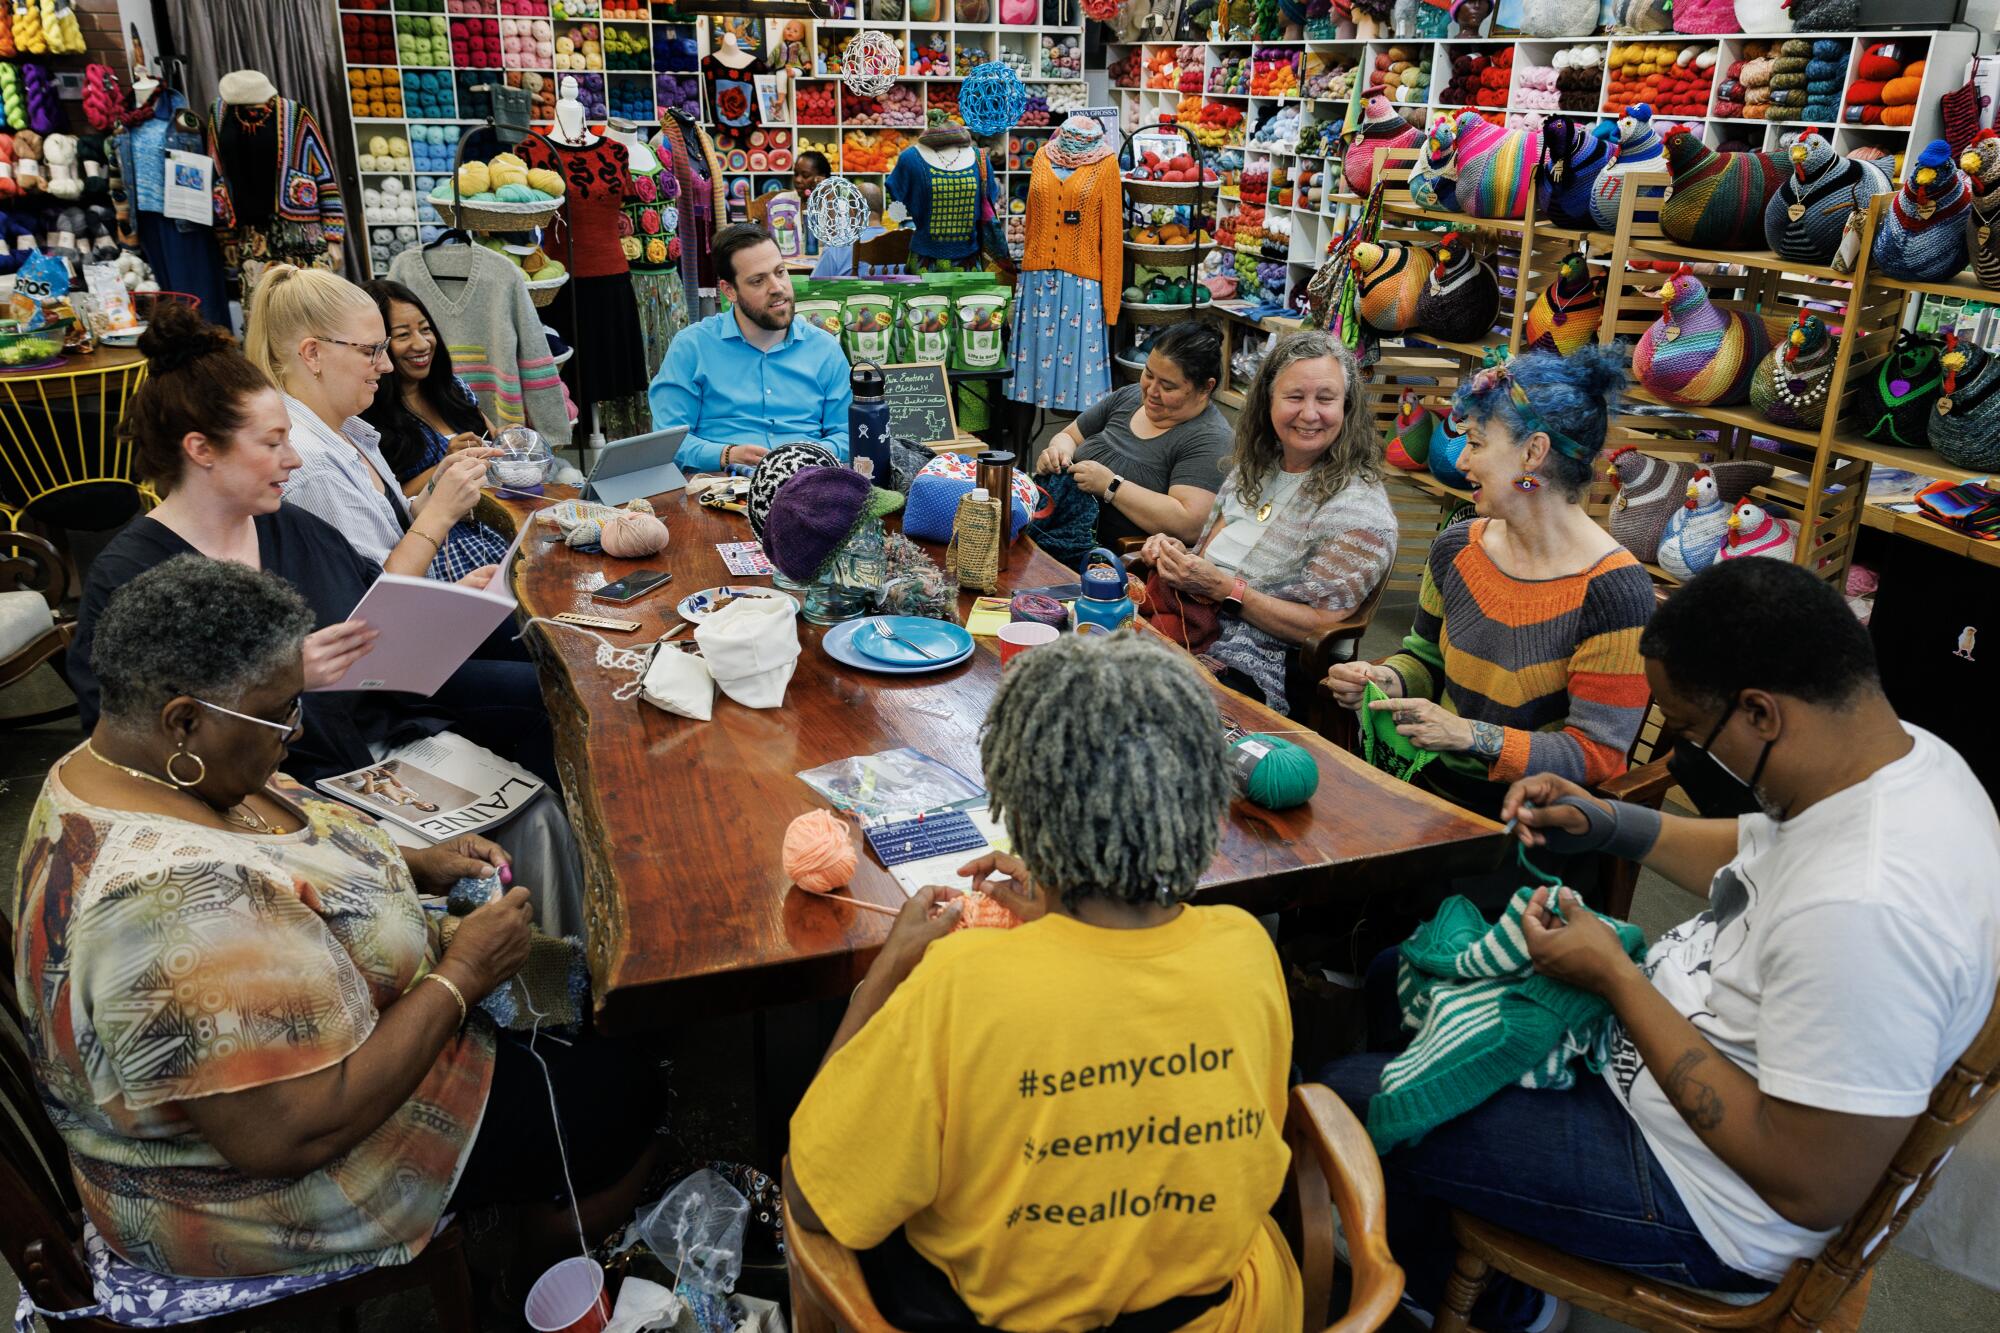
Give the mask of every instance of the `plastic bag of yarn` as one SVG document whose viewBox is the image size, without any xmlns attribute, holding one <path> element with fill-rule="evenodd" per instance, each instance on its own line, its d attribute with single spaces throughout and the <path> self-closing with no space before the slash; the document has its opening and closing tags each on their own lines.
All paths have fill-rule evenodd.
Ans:
<svg viewBox="0 0 2000 1333">
<path fill-rule="evenodd" d="M 1802 32 L 1853 32 L 1859 21 L 1858 0 L 1793 0 L 1790 11 L 1792 29 Z"/>
<path fill-rule="evenodd" d="M 1925 335 L 1906 332 L 1900 334 L 1893 349 L 1856 393 L 1850 416 L 1866 437 L 1879 443 L 1911 448 L 1925 448 L 1935 404 L 1941 394 L 1944 375 L 1941 343 Z"/>
<path fill-rule="evenodd" d="M 685 1285 L 721 1297 L 733 1291 L 742 1267 L 744 1235 L 750 1209 L 749 1200 L 717 1172 L 706 1168 L 689 1175 L 668 1192 L 638 1224 L 639 1235 L 660 1261 Z"/>
<path fill-rule="evenodd" d="M 1591 35 L 1597 28 L 1600 6 L 1599 0 L 1524 0 L 1519 27 L 1523 35 L 1544 38 L 1578 37 Z"/>
<path fill-rule="evenodd" d="M 2000 357 L 1968 342 L 1946 355 L 1948 367 L 1954 354 L 1965 360 L 1950 376 L 1948 388 L 1938 398 L 1928 433 L 1929 445 L 1951 464 L 1970 470 L 2000 470 Z"/>
</svg>

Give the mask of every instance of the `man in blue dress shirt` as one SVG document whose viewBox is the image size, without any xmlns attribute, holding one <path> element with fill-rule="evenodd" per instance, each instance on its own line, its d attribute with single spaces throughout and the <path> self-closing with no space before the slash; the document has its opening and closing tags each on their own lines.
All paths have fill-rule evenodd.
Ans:
<svg viewBox="0 0 2000 1333">
<path fill-rule="evenodd" d="M 763 226 L 733 225 L 718 233 L 712 251 L 719 292 L 733 307 L 694 324 L 677 334 L 648 392 L 655 430 L 686 426 L 688 433 L 675 458 L 684 471 L 718 471 L 733 465 L 755 465 L 773 447 L 800 440 L 819 442 L 845 461 L 849 453 L 848 416 L 852 400 L 848 363 L 837 339 L 807 321 L 795 321 L 792 280 L 774 240 Z"/>
</svg>

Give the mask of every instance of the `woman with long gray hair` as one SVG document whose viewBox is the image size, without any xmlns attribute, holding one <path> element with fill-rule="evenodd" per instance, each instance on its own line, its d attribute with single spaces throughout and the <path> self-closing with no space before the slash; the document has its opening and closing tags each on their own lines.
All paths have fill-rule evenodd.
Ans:
<svg viewBox="0 0 2000 1333">
<path fill-rule="evenodd" d="M 1170 594 L 1205 608 L 1178 607 L 1177 619 L 1190 630 L 1205 627 L 1185 642 L 1224 683 L 1287 713 L 1287 659 L 1307 638 L 1351 616 L 1387 574 L 1397 543 L 1397 523 L 1383 483 L 1382 449 L 1363 401 L 1359 366 L 1343 341 L 1322 331 L 1304 330 L 1278 338 L 1259 369 L 1238 419 L 1227 475 L 1202 533 L 1191 547 L 1164 533 L 1148 539 L 1141 554 Z"/>
<path fill-rule="evenodd" d="M 925 888 L 907 903 L 836 1033 L 827 1059 L 792 1120 L 786 1197 L 791 1225 L 828 1233 L 857 1252 L 878 1308 L 898 1329 L 1199 1327 L 1221 1331 L 1298 1327 L 1303 1318 L 1300 1275 L 1268 1211 L 1283 1185 L 1290 1024 L 1280 963 L 1262 927 L 1239 908 L 1191 905 L 1230 796 L 1223 731 L 1212 692 L 1184 656 L 1145 635 L 1050 643 L 1015 660 L 1001 683 L 981 745 L 986 783 L 1014 853 L 988 853 L 960 868 L 971 889 Z M 1025 925 L 953 933 L 974 892 L 991 897 Z"/>
</svg>

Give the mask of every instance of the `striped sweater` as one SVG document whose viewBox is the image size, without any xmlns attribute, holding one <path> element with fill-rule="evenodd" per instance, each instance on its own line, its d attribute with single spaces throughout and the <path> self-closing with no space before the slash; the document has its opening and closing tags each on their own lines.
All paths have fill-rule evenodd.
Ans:
<svg viewBox="0 0 2000 1333">
<path fill-rule="evenodd" d="M 1457 773 L 1504 783 L 1544 771 L 1584 785 L 1596 785 L 1622 773 L 1650 698 L 1637 643 L 1655 604 L 1650 578 L 1623 548 L 1607 554 L 1584 573 L 1545 580 L 1521 580 L 1504 573 L 1485 552 L 1481 540 L 1488 520 L 1475 519 L 1447 527 L 1432 544 L 1420 592 L 1419 609 L 1403 650 L 1386 661 L 1403 680 L 1405 695 L 1435 699 L 1457 715 L 1503 728 L 1503 750 L 1491 764 L 1468 752 L 1447 753 L 1440 762 Z"/>
<path fill-rule="evenodd" d="M 528 423 L 553 446 L 568 446 L 572 435 L 568 401 L 539 316 L 531 300 L 522 271 L 504 256 L 480 246 L 449 245 L 428 251 L 409 249 L 392 260 L 389 277 L 410 287 L 423 302 L 449 350 L 456 373 L 477 396 L 481 408 L 498 429 Z"/>
</svg>

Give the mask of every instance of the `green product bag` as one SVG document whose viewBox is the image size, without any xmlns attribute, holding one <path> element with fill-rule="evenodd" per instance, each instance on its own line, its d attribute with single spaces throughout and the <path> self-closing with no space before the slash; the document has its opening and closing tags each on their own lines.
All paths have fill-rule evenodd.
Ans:
<svg viewBox="0 0 2000 1333">
<path fill-rule="evenodd" d="M 877 285 L 863 290 L 852 291 L 844 296 L 842 305 L 843 343 L 851 361 L 870 360 L 882 365 L 895 361 L 896 327 L 899 301 L 897 296 Z"/>
<path fill-rule="evenodd" d="M 903 297 L 898 324 L 898 360 L 947 363 L 951 350 L 951 297 L 946 287 L 927 285 Z"/>
<path fill-rule="evenodd" d="M 999 283 L 985 283 L 960 292 L 952 302 L 953 325 L 956 331 L 952 368 L 968 370 L 990 370 L 1003 366 L 1005 358 L 1005 332 L 1011 289 Z"/>
<path fill-rule="evenodd" d="M 802 317 L 816 327 L 841 340 L 844 332 L 843 319 L 844 294 L 843 288 L 848 285 L 823 280 L 815 283 L 797 280 L 794 284 L 794 303 L 795 317 Z"/>
<path fill-rule="evenodd" d="M 1358 724 L 1363 756 L 1373 766 L 1406 782 L 1412 781 L 1423 768 L 1439 756 L 1438 752 L 1420 747 L 1399 732 L 1394 710 L 1373 710 L 1372 703 L 1390 698 L 1371 680 L 1365 685 Z"/>
</svg>

